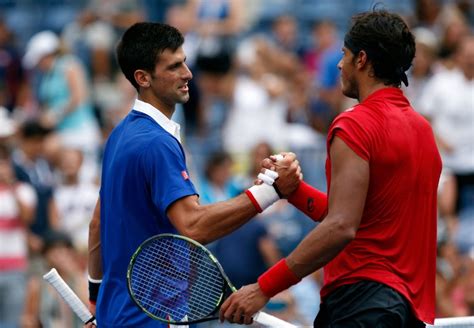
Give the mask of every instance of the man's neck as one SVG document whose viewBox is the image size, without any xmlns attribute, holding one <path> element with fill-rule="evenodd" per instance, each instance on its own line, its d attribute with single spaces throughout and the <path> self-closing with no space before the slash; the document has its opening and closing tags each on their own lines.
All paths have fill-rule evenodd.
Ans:
<svg viewBox="0 0 474 328">
<path fill-rule="evenodd" d="M 151 105 L 155 108 L 161 112 L 169 119 L 171 119 L 175 109 L 175 107 L 170 107 L 164 104 L 159 102 L 156 98 L 147 96 L 146 94 L 138 94 L 138 99 Z"/>
<path fill-rule="evenodd" d="M 372 80 L 370 80 L 360 84 L 359 93 L 359 98 L 358 96 L 359 103 L 361 103 L 369 96 L 375 92 L 379 90 L 384 88 L 391 87 L 386 85 L 382 82 L 371 79 Z"/>
</svg>

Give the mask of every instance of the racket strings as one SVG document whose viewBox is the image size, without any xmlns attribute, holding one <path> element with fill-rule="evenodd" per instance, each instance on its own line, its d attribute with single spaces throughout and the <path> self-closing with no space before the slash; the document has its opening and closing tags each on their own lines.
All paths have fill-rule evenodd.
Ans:
<svg viewBox="0 0 474 328">
<path fill-rule="evenodd" d="M 165 320 L 178 321 L 186 317 L 190 321 L 205 317 L 212 313 L 218 304 L 223 292 L 223 287 L 225 283 L 217 266 L 203 249 L 182 239 L 174 238 L 159 238 L 147 244 L 136 257 L 130 277 L 132 294 L 140 305 L 150 313 Z"/>
</svg>

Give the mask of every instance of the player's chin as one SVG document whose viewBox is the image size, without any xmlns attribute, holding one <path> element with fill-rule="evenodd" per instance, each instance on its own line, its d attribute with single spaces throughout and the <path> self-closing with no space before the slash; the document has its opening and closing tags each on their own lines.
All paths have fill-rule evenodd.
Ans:
<svg viewBox="0 0 474 328">
<path fill-rule="evenodd" d="M 185 92 L 187 93 L 184 93 L 180 95 L 178 101 L 176 102 L 180 103 L 184 103 L 188 102 L 190 98 L 189 93 Z"/>
<path fill-rule="evenodd" d="M 356 99 L 357 97 L 357 92 L 353 85 L 352 84 L 347 82 L 341 81 L 341 90 L 343 95 L 349 98 L 353 98 Z"/>
</svg>

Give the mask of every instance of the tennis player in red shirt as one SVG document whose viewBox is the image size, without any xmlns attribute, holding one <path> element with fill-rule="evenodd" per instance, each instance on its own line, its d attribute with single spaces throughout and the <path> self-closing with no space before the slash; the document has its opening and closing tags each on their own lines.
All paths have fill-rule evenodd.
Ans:
<svg viewBox="0 0 474 328">
<path fill-rule="evenodd" d="M 435 310 L 435 279 L 437 188 L 442 165 L 430 124 L 413 109 L 400 88 L 402 82 L 408 86 L 406 70 L 410 67 L 415 54 L 415 39 L 400 16 L 381 10 L 354 15 L 352 25 L 345 37 L 343 57 L 339 63 L 343 95 L 359 100 L 359 104 L 341 114 L 333 121 L 328 134 L 326 171 L 328 187 L 327 196 L 301 181 L 296 192 L 287 188 L 288 179 L 284 167 L 277 161 L 268 159 L 263 166 L 274 169 L 280 174 L 275 183 L 283 196 L 314 219 L 322 221 L 298 246 L 291 254 L 264 273 L 255 284 L 245 286 L 228 298 L 221 308 L 221 320 L 248 324 L 252 321 L 251 316 L 263 307 L 270 298 L 319 268 L 324 267 L 324 285 L 321 291 L 322 305 L 314 323 L 318 327 L 425 327 L 424 322 L 433 323 Z"/>
</svg>

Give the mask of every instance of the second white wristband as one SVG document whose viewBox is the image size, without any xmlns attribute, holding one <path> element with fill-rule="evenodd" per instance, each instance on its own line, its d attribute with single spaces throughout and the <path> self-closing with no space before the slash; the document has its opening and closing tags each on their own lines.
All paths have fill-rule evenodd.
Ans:
<svg viewBox="0 0 474 328">
<path fill-rule="evenodd" d="M 252 194 L 253 197 L 257 203 L 258 207 L 257 208 L 260 212 L 264 210 L 275 202 L 280 199 L 279 195 L 278 195 L 273 186 L 272 186 L 265 183 L 260 185 L 255 185 L 248 189 L 247 191 Z"/>
</svg>

